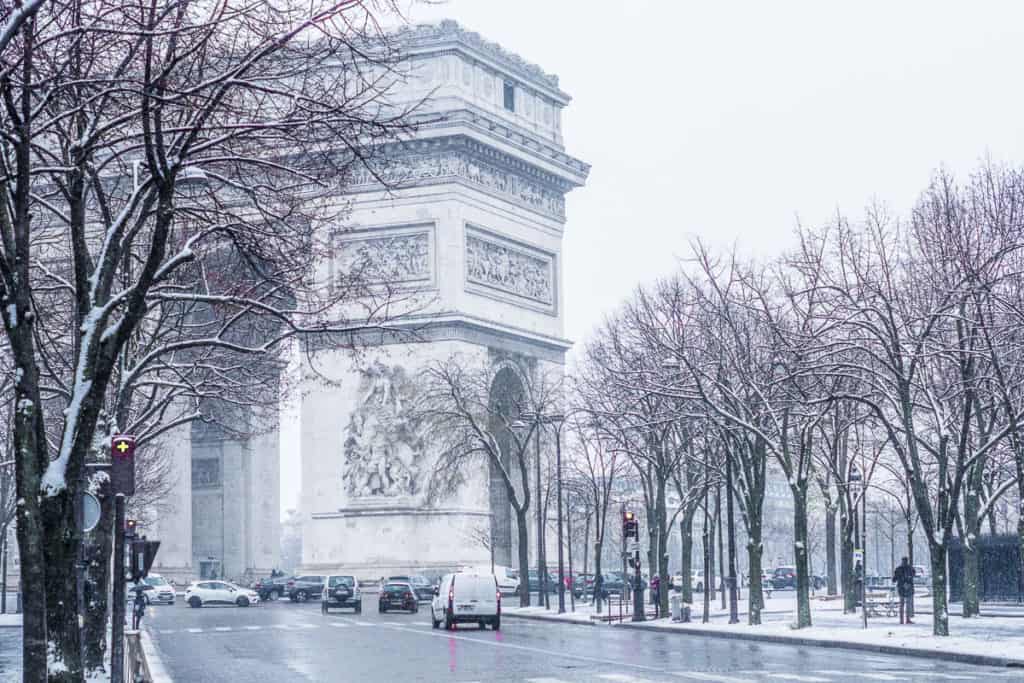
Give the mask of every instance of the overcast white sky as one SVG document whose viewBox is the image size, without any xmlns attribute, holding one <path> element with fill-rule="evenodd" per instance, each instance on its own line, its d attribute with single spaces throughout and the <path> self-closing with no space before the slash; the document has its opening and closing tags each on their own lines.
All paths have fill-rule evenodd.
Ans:
<svg viewBox="0 0 1024 683">
<path fill-rule="evenodd" d="M 796 223 L 819 224 L 840 210 L 855 218 L 874 197 L 904 214 L 940 164 L 963 176 L 985 157 L 1018 165 L 1024 157 L 1021 67 L 1024 62 L 1024 3 L 1009 0 L 962 2 L 897 0 L 848 3 L 814 1 L 628 0 L 452 0 L 435 6 L 411 5 L 407 16 L 416 23 L 449 17 L 559 76 L 562 88 L 574 97 L 562 118 L 567 151 L 593 165 L 588 185 L 569 194 L 563 254 L 566 336 L 580 344 L 594 326 L 638 284 L 671 271 L 693 237 L 767 256 L 785 247 Z M 282 506 L 294 506 L 297 490 L 282 477 Z"/>
</svg>

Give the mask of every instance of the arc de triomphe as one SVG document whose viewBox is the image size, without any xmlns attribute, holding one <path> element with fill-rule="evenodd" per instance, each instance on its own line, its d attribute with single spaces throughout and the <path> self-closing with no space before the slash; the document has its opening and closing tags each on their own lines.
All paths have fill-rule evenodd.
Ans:
<svg viewBox="0 0 1024 683">
<path fill-rule="evenodd" d="M 448 20 L 437 24 L 408 27 L 397 34 L 413 75 L 405 86 L 410 103 L 429 96 L 424 114 L 434 114 L 411 138 L 386 151 L 394 173 L 403 179 L 400 190 L 385 193 L 368 172 L 354 178 L 350 186 L 351 216 L 337 238 L 337 262 L 323 265 L 329 277 L 354 253 L 380 261 L 394 282 L 430 294 L 429 306 L 389 324 L 416 329 L 416 341 L 392 336 L 355 357 L 341 348 L 305 348 L 302 376 L 324 375 L 335 381 L 303 381 L 299 409 L 299 459 L 280 463 L 285 467 L 301 467 L 302 571 L 324 572 L 344 569 L 362 578 L 490 561 L 487 549 L 466 539 L 472 529 L 493 523 L 496 562 L 512 565 L 514 532 L 508 503 L 499 487 L 489 483 L 485 465 L 453 498 L 427 506 L 422 487 L 434 456 L 430 444 L 412 433 L 408 408 L 416 393 L 416 373 L 427 363 L 457 355 L 492 367 L 496 393 L 516 392 L 517 377 L 561 370 L 569 343 L 564 337 L 561 254 L 566 192 L 585 183 L 590 166 L 564 152 L 561 113 L 570 100 L 553 75 Z M 192 469 L 192 491 L 183 491 L 179 514 L 162 521 L 165 541 L 158 564 L 198 578 L 207 548 L 238 546 L 220 575 L 261 574 L 277 564 L 276 536 L 260 522 L 277 503 L 277 447 L 265 436 L 252 444 L 217 446 L 224 452 L 214 458 L 206 447 L 178 448 L 176 457 Z M 207 516 L 218 507 L 233 513 Z"/>
</svg>

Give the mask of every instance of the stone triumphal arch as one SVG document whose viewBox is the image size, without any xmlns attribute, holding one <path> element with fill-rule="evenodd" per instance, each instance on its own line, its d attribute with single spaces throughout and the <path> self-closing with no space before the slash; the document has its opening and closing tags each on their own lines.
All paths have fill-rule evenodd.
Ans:
<svg viewBox="0 0 1024 683">
<path fill-rule="evenodd" d="M 418 371 L 429 363 L 456 355 L 492 368 L 491 401 L 510 405 L 523 389 L 521 378 L 560 369 L 570 343 L 563 336 L 562 250 L 566 194 L 586 181 L 590 166 L 565 153 L 560 115 L 570 100 L 554 75 L 449 20 L 400 30 L 396 36 L 409 60 L 410 74 L 403 96 L 412 102 L 427 98 L 427 120 L 412 137 L 385 150 L 390 172 L 403 180 L 398 191 L 386 191 L 371 173 L 355 174 L 350 183 L 351 219 L 335 235 L 334 262 L 319 264 L 325 278 L 336 277 L 353 253 L 380 263 L 377 272 L 388 273 L 388 285 L 428 293 L 430 303 L 389 324 L 415 330 L 415 336 L 381 335 L 372 347 L 357 356 L 328 344 L 303 348 L 303 376 L 331 376 L 333 383 L 310 379 L 302 384 L 298 452 L 279 465 L 301 469 L 302 560 L 299 570 L 319 573 L 343 569 L 364 578 L 417 570 L 440 570 L 490 560 L 485 547 L 467 542 L 467 531 L 481 526 L 492 529 L 496 562 L 509 565 L 516 556 L 507 496 L 483 464 L 456 495 L 438 504 L 426 504 L 424 488 L 437 445 L 423 436 L 409 410 L 416 403 Z M 160 562 L 199 576 L 199 563 L 222 559 L 222 573 L 263 572 L 276 564 L 275 541 L 263 527 L 268 506 L 277 506 L 278 447 L 267 442 L 234 445 L 204 437 L 174 453 L 192 487 L 181 492 L 177 516 L 167 515 Z M 229 568 L 222 558 L 212 557 L 217 546 L 234 555 Z"/>
</svg>

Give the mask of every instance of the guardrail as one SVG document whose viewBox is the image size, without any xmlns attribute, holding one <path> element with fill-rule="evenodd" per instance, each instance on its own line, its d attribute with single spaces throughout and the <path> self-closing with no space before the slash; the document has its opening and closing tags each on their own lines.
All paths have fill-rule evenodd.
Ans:
<svg viewBox="0 0 1024 683">
<path fill-rule="evenodd" d="M 126 645 L 125 652 L 126 663 L 125 670 L 125 677 L 126 683 L 151 683 L 153 680 L 142 645 L 139 631 L 127 630 L 125 634 Z"/>
</svg>

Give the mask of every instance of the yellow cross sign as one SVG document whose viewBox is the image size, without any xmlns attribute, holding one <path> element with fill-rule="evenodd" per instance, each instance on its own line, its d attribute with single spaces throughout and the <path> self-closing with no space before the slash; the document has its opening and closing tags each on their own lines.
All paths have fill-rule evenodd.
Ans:
<svg viewBox="0 0 1024 683">
<path fill-rule="evenodd" d="M 119 451 L 123 453 L 130 448 L 126 441 L 120 441 L 117 445 L 116 447 Z"/>
</svg>

